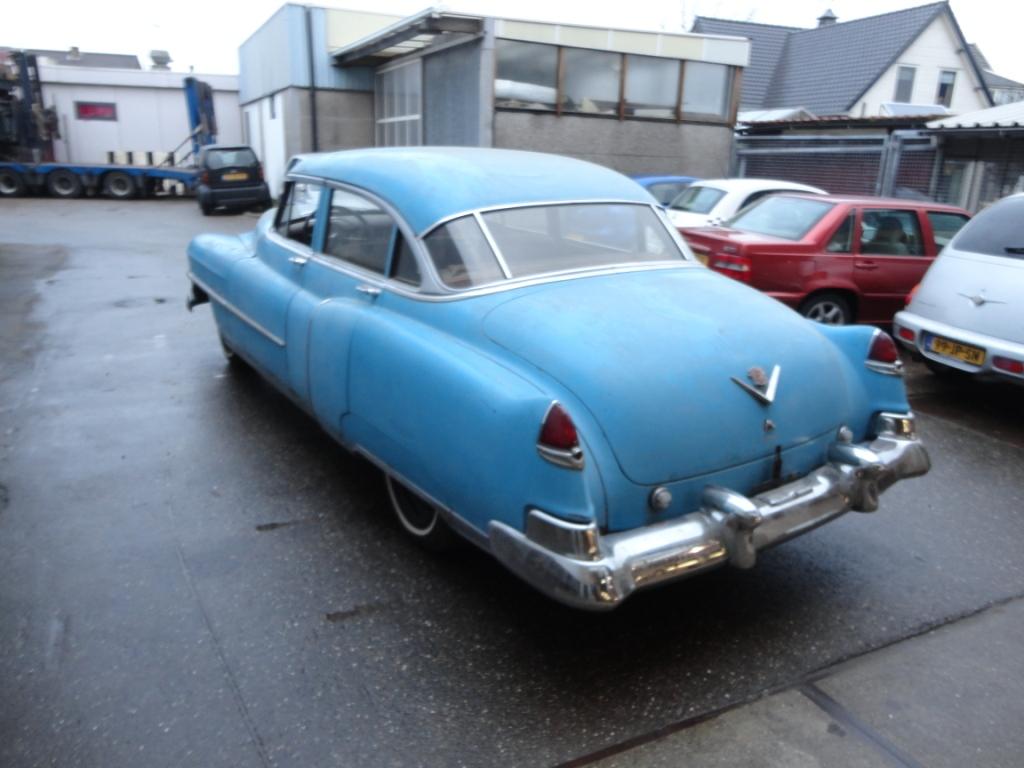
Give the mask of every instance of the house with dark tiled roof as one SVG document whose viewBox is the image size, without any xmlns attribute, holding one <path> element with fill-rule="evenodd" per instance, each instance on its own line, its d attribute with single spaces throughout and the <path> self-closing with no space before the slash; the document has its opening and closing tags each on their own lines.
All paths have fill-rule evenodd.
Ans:
<svg viewBox="0 0 1024 768">
<path fill-rule="evenodd" d="M 743 112 L 802 109 L 819 116 L 846 115 L 854 117 L 894 115 L 956 114 L 985 108 L 994 104 L 985 72 L 972 52 L 947 2 L 941 2 L 841 23 L 830 10 L 818 18 L 818 26 L 807 29 L 697 16 L 692 31 L 697 33 L 745 37 L 752 41 L 751 60 L 744 73 L 740 100 L 741 120 Z"/>
</svg>

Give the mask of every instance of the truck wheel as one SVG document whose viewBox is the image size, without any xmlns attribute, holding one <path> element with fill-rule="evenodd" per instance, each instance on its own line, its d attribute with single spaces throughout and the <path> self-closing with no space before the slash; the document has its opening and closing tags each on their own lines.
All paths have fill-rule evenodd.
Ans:
<svg viewBox="0 0 1024 768">
<path fill-rule="evenodd" d="M 110 198 L 122 200 L 133 198 L 136 194 L 136 190 L 134 182 L 132 178 L 129 174 L 119 171 L 113 171 L 104 175 L 102 185 L 102 190 L 104 195 Z"/>
<path fill-rule="evenodd" d="M 437 507 L 409 489 L 389 475 L 385 475 L 386 485 L 393 509 L 402 527 L 425 548 L 438 552 L 449 551 L 457 546 L 458 540 L 456 535 L 442 518 Z"/>
<path fill-rule="evenodd" d="M 49 173 L 46 178 L 46 184 L 49 194 L 54 197 L 63 198 L 77 198 L 81 196 L 83 192 L 83 186 L 79 177 L 70 171 L 62 169 L 57 169 Z"/>
<path fill-rule="evenodd" d="M 800 308 L 800 313 L 809 319 L 823 324 L 834 325 L 846 325 L 853 321 L 853 313 L 848 300 L 839 293 L 825 292 L 813 296 L 806 300 Z"/>
<path fill-rule="evenodd" d="M 26 187 L 23 177 L 18 172 L 11 169 L 0 169 L 0 196 L 7 197 L 15 197 L 25 195 Z"/>
</svg>

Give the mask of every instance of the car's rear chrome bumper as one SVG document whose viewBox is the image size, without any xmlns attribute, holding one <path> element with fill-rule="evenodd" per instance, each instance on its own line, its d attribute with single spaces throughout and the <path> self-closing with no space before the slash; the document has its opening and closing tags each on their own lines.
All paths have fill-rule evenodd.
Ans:
<svg viewBox="0 0 1024 768">
<path fill-rule="evenodd" d="M 694 513 L 643 528 L 603 535 L 595 525 L 567 522 L 535 509 L 528 512 L 525 533 L 499 522 L 491 522 L 488 532 L 491 552 L 507 567 L 548 596 L 574 607 L 597 610 L 614 608 L 636 590 L 687 577 L 728 563 L 743 568 L 753 567 L 758 551 L 800 535 L 851 510 L 870 511 L 877 509 L 879 494 L 900 479 L 923 475 L 931 468 L 928 454 L 915 435 L 912 414 L 880 414 L 876 423 L 877 438 L 862 444 L 838 441 L 830 447 L 828 462 L 803 478 L 751 498 L 719 486 L 705 487 L 702 507 Z"/>
<path fill-rule="evenodd" d="M 1024 375 L 1001 369 L 994 364 L 995 358 L 1000 357 L 1016 360 L 1024 359 L 1024 344 L 968 330 L 922 317 L 914 313 L 904 310 L 896 314 L 893 321 L 895 327 L 894 336 L 901 344 L 927 359 L 978 377 L 1012 381 L 1016 383 L 1022 383 Z M 971 363 L 942 355 L 930 349 L 925 340 L 925 335 L 943 338 L 985 350 L 985 360 L 980 366 Z M 913 331 L 913 341 L 899 335 L 900 328 Z"/>
</svg>

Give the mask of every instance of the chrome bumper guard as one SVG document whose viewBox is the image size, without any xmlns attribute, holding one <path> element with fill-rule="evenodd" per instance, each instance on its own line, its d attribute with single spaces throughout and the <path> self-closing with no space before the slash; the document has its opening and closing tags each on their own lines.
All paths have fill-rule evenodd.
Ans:
<svg viewBox="0 0 1024 768">
<path fill-rule="evenodd" d="M 525 534 L 497 520 L 489 525 L 489 542 L 492 553 L 512 571 L 547 595 L 570 606 L 594 610 L 613 609 L 636 590 L 687 577 L 728 563 L 744 569 L 754 566 L 757 552 L 802 534 L 849 511 L 876 511 L 880 494 L 898 480 L 923 475 L 931 468 L 928 454 L 915 435 L 913 414 L 881 413 L 876 419 L 874 441 L 857 444 L 839 439 L 829 447 L 829 461 L 803 478 L 751 498 L 722 487 L 709 485 L 704 489 L 701 509 L 692 513 L 642 528 L 602 535 L 596 525 L 567 522 L 535 509 L 528 511 Z"/>
</svg>

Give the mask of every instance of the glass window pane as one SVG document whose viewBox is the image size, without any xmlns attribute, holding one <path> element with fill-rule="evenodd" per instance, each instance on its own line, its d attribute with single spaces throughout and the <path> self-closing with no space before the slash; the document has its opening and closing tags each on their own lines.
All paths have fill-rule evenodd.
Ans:
<svg viewBox="0 0 1024 768">
<path fill-rule="evenodd" d="M 678 95 L 679 61 L 644 56 L 630 55 L 627 58 L 627 69 L 625 90 L 626 114 L 641 117 L 674 118 Z"/>
<path fill-rule="evenodd" d="M 396 230 L 394 222 L 386 212 L 370 200 L 342 190 L 333 190 L 327 235 L 324 247 L 325 254 L 384 275 L 388 255 Z"/>
<path fill-rule="evenodd" d="M 496 43 L 497 70 L 495 86 L 495 106 L 529 109 L 554 109 L 556 104 L 557 84 L 557 50 L 555 46 L 498 39 Z"/>
<path fill-rule="evenodd" d="M 795 241 L 801 240 L 810 230 L 817 223 L 834 207 L 833 203 L 783 196 L 768 196 L 742 211 L 727 222 L 727 226 L 741 231 L 773 236 Z"/>
<path fill-rule="evenodd" d="M 862 215 L 861 254 L 890 255 L 904 256 L 913 255 L 923 255 L 923 249 L 917 212 L 912 210 L 875 209 L 864 211 Z"/>
<path fill-rule="evenodd" d="M 942 71 L 939 78 L 939 82 L 936 99 L 937 104 L 950 108 L 954 84 L 955 83 L 956 73 L 951 71 Z"/>
<path fill-rule="evenodd" d="M 618 114 L 620 76 L 622 61 L 622 54 L 571 48 L 565 48 L 564 53 L 563 108 L 569 111 L 594 114 Z"/>
<path fill-rule="evenodd" d="M 730 79 L 728 67 L 724 65 L 690 61 L 685 62 L 684 77 L 683 113 L 725 116 L 728 103 Z"/>
<path fill-rule="evenodd" d="M 406 239 L 399 232 L 396 236 L 396 243 L 391 270 L 391 277 L 395 280 L 409 285 L 418 286 L 421 281 L 420 270 L 415 257 Z"/>
<path fill-rule="evenodd" d="M 933 236 L 936 246 L 940 249 L 949 243 L 955 234 L 967 223 L 968 218 L 961 214 L 929 211 L 927 214 L 933 230 Z"/>
<path fill-rule="evenodd" d="M 287 189 L 285 195 L 286 199 L 282 206 L 277 225 L 278 232 L 283 236 L 306 245 L 310 245 L 315 227 L 321 186 L 302 182 L 293 182 Z"/>
<path fill-rule="evenodd" d="M 912 101 L 912 94 L 915 75 L 915 69 L 911 67 L 899 67 L 894 101 L 901 103 L 908 103 Z"/>
<path fill-rule="evenodd" d="M 483 218 L 514 278 L 566 270 L 595 268 L 615 264 L 627 264 L 679 259 L 682 254 L 662 223 L 650 207 L 642 205 L 614 204 L 563 204 L 496 211 L 483 214 Z"/>
<path fill-rule="evenodd" d="M 955 238 L 954 245 L 958 250 L 1024 260 L 1024 235 L 1021 224 L 1024 219 L 1024 197 L 1015 196 L 1004 199 L 981 211 Z"/>
<path fill-rule="evenodd" d="M 852 213 L 845 218 L 843 222 L 830 239 L 826 247 L 826 251 L 830 253 L 852 253 L 852 237 L 854 221 L 854 214 Z"/>
<path fill-rule="evenodd" d="M 504 275 L 483 233 L 472 216 L 466 216 L 443 225 L 427 236 L 424 241 L 439 275 L 445 284 L 454 288 L 465 288 L 495 282 L 503 279 Z"/>
</svg>

